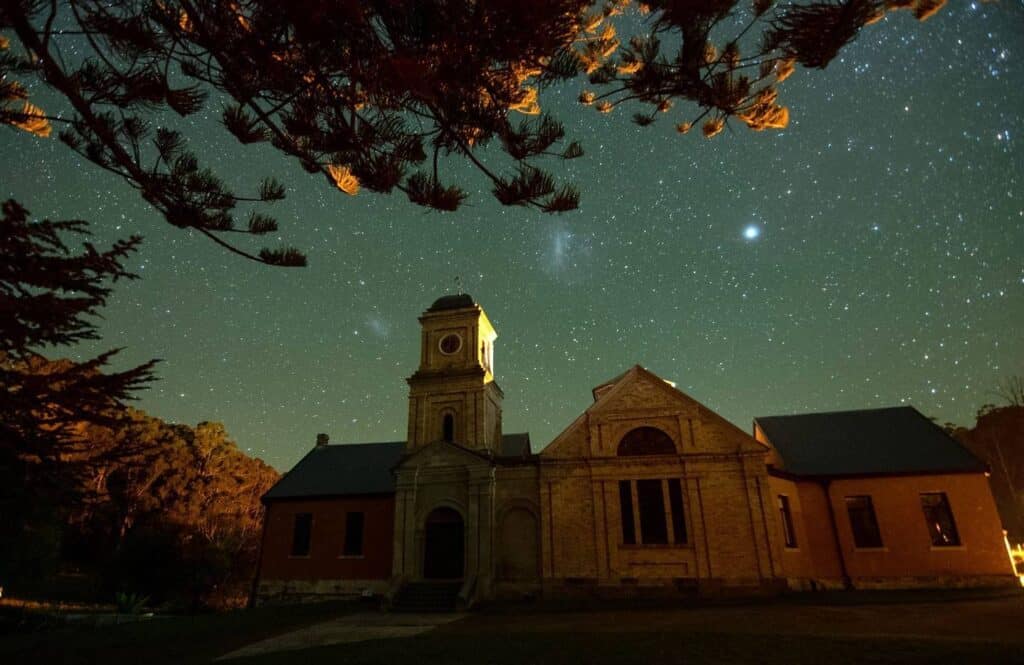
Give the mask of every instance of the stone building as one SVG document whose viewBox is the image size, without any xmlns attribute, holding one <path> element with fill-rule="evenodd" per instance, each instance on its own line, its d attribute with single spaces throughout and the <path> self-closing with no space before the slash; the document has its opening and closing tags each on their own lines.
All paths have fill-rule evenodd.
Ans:
<svg viewBox="0 0 1024 665">
<path fill-rule="evenodd" d="M 410 378 L 407 438 L 404 442 L 330 445 L 325 436 L 264 498 L 267 510 L 256 589 L 258 602 L 374 594 L 401 608 L 470 606 L 483 599 L 578 595 L 597 597 L 739 593 L 758 594 L 796 588 L 1016 584 L 983 464 L 913 408 L 758 418 L 752 436 L 639 365 L 592 389 L 594 402 L 545 448 L 533 453 L 528 435 L 502 432 L 502 395 L 493 371 L 496 332 L 481 307 L 467 294 L 441 297 L 421 317 L 420 365 Z"/>
</svg>

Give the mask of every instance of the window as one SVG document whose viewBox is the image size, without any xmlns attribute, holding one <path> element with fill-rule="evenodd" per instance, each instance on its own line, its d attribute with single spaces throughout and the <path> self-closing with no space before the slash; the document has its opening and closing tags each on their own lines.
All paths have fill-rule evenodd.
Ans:
<svg viewBox="0 0 1024 665">
<path fill-rule="evenodd" d="M 661 480 L 638 480 L 636 484 L 641 533 L 641 543 L 646 544 L 668 544 L 665 506 L 663 496 Z"/>
<path fill-rule="evenodd" d="M 294 516 L 293 537 L 291 552 L 291 556 L 309 556 L 311 547 L 311 534 L 313 517 L 311 513 L 299 513 Z"/>
<path fill-rule="evenodd" d="M 687 542 L 687 533 L 680 479 L 669 479 L 668 483 L 670 506 L 672 514 L 672 524 L 674 536 L 674 543 L 681 544 Z"/>
<path fill-rule="evenodd" d="M 642 544 L 646 545 L 685 544 L 687 540 L 687 531 L 681 483 L 678 479 L 645 479 L 632 481 L 626 480 L 619 482 L 620 509 L 622 520 L 623 544 L 629 545 Z M 634 492 L 639 520 L 638 525 L 633 515 Z M 666 510 L 665 495 L 667 489 L 669 510 Z"/>
<path fill-rule="evenodd" d="M 797 544 L 790 506 L 789 497 L 785 495 L 778 495 L 778 503 L 783 530 L 785 547 L 790 548 L 796 548 Z"/>
<path fill-rule="evenodd" d="M 636 544 L 634 515 L 633 514 L 633 506 L 631 485 L 631 481 L 619 481 L 620 508 L 623 542 L 625 544 Z"/>
<path fill-rule="evenodd" d="M 443 441 L 450 443 L 454 442 L 454 416 L 450 413 L 446 413 L 443 417 L 442 433 Z"/>
<path fill-rule="evenodd" d="M 870 496 L 851 496 L 845 498 L 850 523 L 856 548 L 877 548 L 883 545 L 872 501 Z"/>
<path fill-rule="evenodd" d="M 346 514 L 346 521 L 344 537 L 343 556 L 362 556 L 363 549 L 364 513 L 360 512 L 350 512 Z"/>
<path fill-rule="evenodd" d="M 924 493 L 920 495 L 922 508 L 933 546 L 938 547 L 949 547 L 961 545 L 956 526 L 946 494 L 938 491 L 938 493 Z"/>
<path fill-rule="evenodd" d="M 672 440 L 665 432 L 653 427 L 639 427 L 628 432 L 621 440 L 616 453 L 620 456 L 657 455 L 676 454 L 675 445 Z"/>
</svg>

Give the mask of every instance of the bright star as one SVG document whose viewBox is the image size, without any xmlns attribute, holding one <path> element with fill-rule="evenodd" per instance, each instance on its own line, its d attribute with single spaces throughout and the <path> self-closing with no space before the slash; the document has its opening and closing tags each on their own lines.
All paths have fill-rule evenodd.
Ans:
<svg viewBox="0 0 1024 665">
<path fill-rule="evenodd" d="M 761 229 L 756 225 L 752 224 L 745 227 L 743 231 L 743 235 L 745 239 L 749 240 L 753 240 L 758 238 L 761 233 Z"/>
</svg>

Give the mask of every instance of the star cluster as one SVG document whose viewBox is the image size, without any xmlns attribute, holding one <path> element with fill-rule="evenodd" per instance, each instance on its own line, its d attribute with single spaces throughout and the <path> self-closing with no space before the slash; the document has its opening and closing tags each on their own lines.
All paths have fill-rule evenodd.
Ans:
<svg viewBox="0 0 1024 665">
<path fill-rule="evenodd" d="M 242 187 L 272 173 L 289 185 L 288 199 L 277 207 L 282 240 L 307 250 L 312 265 L 300 270 L 271 269 L 237 259 L 203 239 L 170 228 L 132 191 L 55 142 L 10 132 L 0 133 L 0 152 L 7 157 L 0 196 L 17 198 L 37 216 L 88 219 L 101 242 L 139 232 L 147 238 L 132 267 L 143 279 L 119 285 L 104 315 L 102 343 L 77 350 L 83 358 L 101 348 L 124 347 L 122 365 L 159 356 L 161 380 L 141 395 L 140 407 L 171 421 L 221 420 L 243 448 L 286 470 L 326 431 L 334 442 L 402 439 L 407 409 L 405 382 L 418 363 L 418 314 L 460 279 L 498 327 L 494 369 L 505 394 L 505 431 L 530 431 L 535 446 L 545 444 L 587 406 L 591 387 L 639 362 L 748 430 L 753 416 L 911 403 L 937 420 L 968 424 L 1001 378 L 1024 373 L 1024 160 L 1018 143 L 1024 134 L 1024 2 L 952 5 L 922 25 L 901 14 L 870 28 L 824 72 L 800 71 L 781 87 L 793 117 L 786 131 L 755 134 L 740 127 L 710 140 L 676 134 L 669 120 L 642 129 L 630 123 L 628 109 L 603 116 L 573 103 L 580 87 L 569 83 L 541 98 L 588 154 L 559 168 L 582 189 L 581 209 L 559 217 L 497 205 L 480 175 L 461 165 L 455 174 L 472 194 L 469 204 L 453 215 L 426 214 L 397 195 L 344 197 L 268 148 L 240 148 L 218 128 L 216 103 L 187 130 L 192 146 L 217 170 Z"/>
</svg>

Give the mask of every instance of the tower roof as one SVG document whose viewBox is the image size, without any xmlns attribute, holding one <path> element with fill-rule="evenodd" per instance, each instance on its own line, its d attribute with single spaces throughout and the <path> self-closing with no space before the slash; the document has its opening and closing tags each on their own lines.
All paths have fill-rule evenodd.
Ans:
<svg viewBox="0 0 1024 665">
<path fill-rule="evenodd" d="M 427 311 L 432 312 L 459 309 L 476 307 L 477 305 L 471 295 L 467 294 L 453 294 L 443 296 L 434 301 L 434 302 Z"/>
</svg>

